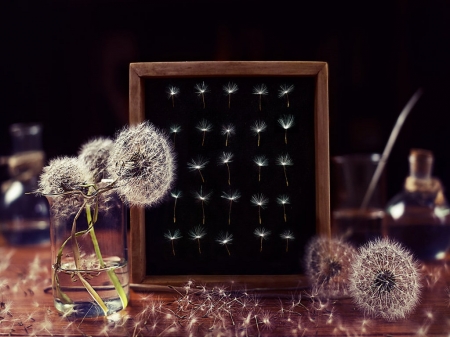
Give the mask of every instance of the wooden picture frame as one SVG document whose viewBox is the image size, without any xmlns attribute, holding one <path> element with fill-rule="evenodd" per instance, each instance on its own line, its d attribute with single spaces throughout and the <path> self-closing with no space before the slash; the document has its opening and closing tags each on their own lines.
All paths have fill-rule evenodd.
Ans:
<svg viewBox="0 0 450 337">
<path fill-rule="evenodd" d="M 317 234 L 330 236 L 330 201 L 329 144 L 328 91 L 328 67 L 327 62 L 283 61 L 208 61 L 204 62 L 155 62 L 131 63 L 129 69 L 129 125 L 135 125 L 147 119 L 151 120 L 146 114 L 146 81 L 161 79 L 194 79 L 200 81 L 213 78 L 224 78 L 269 79 L 273 78 L 292 79 L 309 78 L 313 79 L 313 110 L 312 123 L 314 163 L 312 163 L 315 173 L 315 230 Z M 160 285 L 175 285 L 186 282 L 191 276 L 187 275 L 148 275 L 147 271 L 146 230 L 145 209 L 131 207 L 130 212 L 130 264 L 132 285 L 136 287 L 156 287 Z M 230 281 L 269 286 L 275 284 L 282 287 L 298 284 L 300 275 L 276 275 L 262 278 L 257 275 L 195 275 L 196 281 L 209 282 L 219 282 Z"/>
</svg>

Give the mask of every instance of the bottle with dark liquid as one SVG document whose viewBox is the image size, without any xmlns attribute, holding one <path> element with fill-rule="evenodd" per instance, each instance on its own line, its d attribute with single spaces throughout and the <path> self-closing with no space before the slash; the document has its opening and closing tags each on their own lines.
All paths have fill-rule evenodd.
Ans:
<svg viewBox="0 0 450 337">
<path fill-rule="evenodd" d="M 431 151 L 420 149 L 412 149 L 409 157 L 410 173 L 405 182 L 403 191 L 392 198 L 387 204 L 383 227 L 383 231 L 385 235 L 400 242 L 410 250 L 420 261 L 429 262 L 443 260 L 450 245 L 450 226 L 449 215 L 450 211 L 444 195 L 443 187 L 439 179 L 432 177 L 433 155 Z"/>
</svg>

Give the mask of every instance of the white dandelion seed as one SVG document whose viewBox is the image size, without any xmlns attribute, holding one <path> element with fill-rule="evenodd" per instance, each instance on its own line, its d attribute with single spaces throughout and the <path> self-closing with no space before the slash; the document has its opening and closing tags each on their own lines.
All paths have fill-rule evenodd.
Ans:
<svg viewBox="0 0 450 337">
<path fill-rule="evenodd" d="M 173 231 L 173 234 L 169 229 L 164 235 L 164 237 L 170 241 L 171 241 L 173 255 L 175 255 L 174 242 L 174 241 L 179 239 L 182 238 L 181 233 L 179 229 L 177 229 Z"/>
<path fill-rule="evenodd" d="M 200 239 L 201 239 L 207 234 L 203 226 L 198 225 L 200 226 L 197 226 L 191 230 L 188 233 L 191 239 L 197 241 L 198 245 L 198 249 L 200 254 L 201 254 L 201 250 Z"/>
<path fill-rule="evenodd" d="M 231 243 L 233 239 L 233 235 L 226 232 L 227 233 L 222 233 L 218 236 L 216 240 L 217 242 L 225 247 L 227 251 L 228 255 L 231 255 L 229 250 L 228 248 L 228 244 L 232 244 Z"/>
<path fill-rule="evenodd" d="M 294 240 L 295 238 L 291 230 L 286 230 L 280 234 L 280 237 L 285 240 L 286 240 L 286 252 L 288 252 L 289 244 L 289 240 Z"/>
<path fill-rule="evenodd" d="M 268 90 L 266 85 L 264 84 L 259 84 L 261 85 L 256 85 L 253 89 L 253 94 L 259 95 L 259 109 L 261 112 L 262 106 L 261 101 L 263 96 L 268 94 Z"/>
<path fill-rule="evenodd" d="M 340 296 L 344 296 L 348 294 L 348 280 L 350 269 L 355 257 L 356 251 L 350 244 L 339 239 L 322 236 L 314 236 L 308 243 L 305 249 L 305 255 L 304 259 L 306 274 L 311 284 L 311 288 L 321 296 L 327 298 Z"/>
<path fill-rule="evenodd" d="M 204 146 L 204 144 L 206 132 L 210 132 L 212 129 L 212 124 L 207 121 L 208 120 L 203 119 L 197 124 L 196 128 L 203 133 L 202 142 L 202 146 Z"/>
<path fill-rule="evenodd" d="M 421 281 L 420 266 L 411 253 L 399 243 L 390 239 L 385 238 L 373 240 L 360 247 L 351 268 L 349 278 L 349 291 L 354 302 L 364 313 L 374 317 L 381 317 L 389 321 L 406 318 L 415 308 L 419 301 L 422 286 Z"/>
<path fill-rule="evenodd" d="M 261 217 L 261 209 L 264 209 L 268 203 L 269 201 L 269 199 L 265 197 L 262 193 L 258 194 L 254 194 L 251 198 L 251 200 L 250 200 L 253 205 L 258 207 L 258 212 L 259 224 L 263 223 L 262 222 Z"/>
<path fill-rule="evenodd" d="M 175 224 L 176 222 L 176 212 L 177 200 L 182 197 L 182 192 L 178 190 L 175 190 L 170 193 L 171 197 L 173 197 L 175 199 L 174 203 L 173 214 L 173 218 Z"/>
<path fill-rule="evenodd" d="M 224 89 L 225 93 L 228 97 L 228 108 L 230 108 L 231 102 L 231 96 L 232 94 L 237 92 L 238 90 L 238 85 L 234 83 L 230 82 L 228 84 L 223 86 L 223 91 Z"/>
<path fill-rule="evenodd" d="M 208 86 L 203 82 L 201 84 L 197 84 L 195 85 L 196 93 L 200 96 L 202 97 L 203 108 L 205 108 L 205 93 L 209 92 Z"/>
<path fill-rule="evenodd" d="M 233 202 L 237 202 L 241 196 L 240 192 L 236 190 L 234 191 L 230 191 L 230 193 L 223 192 L 221 197 L 226 199 L 229 200 L 229 212 L 228 223 L 230 226 L 231 220 L 231 214 L 232 204 Z"/>
<path fill-rule="evenodd" d="M 288 153 L 284 155 L 280 155 L 277 159 L 277 165 L 279 165 L 283 166 L 284 173 L 286 184 L 287 187 L 288 185 L 288 180 L 286 170 L 286 166 L 292 166 L 293 164 L 293 162 Z"/>
<path fill-rule="evenodd" d="M 173 139 L 174 146 L 175 146 L 176 136 L 180 131 L 181 133 L 181 129 L 182 130 L 180 125 L 175 124 L 170 126 L 170 133 L 173 133 L 174 134 Z"/>
<path fill-rule="evenodd" d="M 283 115 L 277 120 L 279 124 L 285 131 L 285 144 L 287 144 L 287 130 L 293 126 L 294 124 L 294 116 L 292 115 Z"/>
<path fill-rule="evenodd" d="M 223 152 L 219 157 L 218 163 L 220 164 L 224 164 L 227 166 L 228 174 L 228 185 L 231 185 L 231 179 L 229 163 L 231 163 L 233 159 L 234 155 L 230 152 Z"/>
<path fill-rule="evenodd" d="M 290 200 L 289 196 L 285 195 L 281 195 L 277 197 L 277 202 L 280 206 L 281 204 L 283 208 L 284 221 L 287 222 L 287 219 L 285 205 L 290 204 Z"/>
<path fill-rule="evenodd" d="M 195 198 L 199 200 L 201 202 L 202 210 L 202 224 L 205 224 L 205 214 L 204 205 L 207 204 L 212 194 L 212 192 L 206 193 L 203 192 L 203 187 L 201 187 L 199 192 L 194 192 L 194 194 Z"/>
<path fill-rule="evenodd" d="M 230 137 L 235 134 L 235 127 L 234 125 L 230 123 L 231 124 L 224 125 L 223 124 L 221 133 L 226 136 L 225 146 L 229 145 L 228 144 L 229 137 Z"/>
<path fill-rule="evenodd" d="M 254 235 L 259 238 L 260 238 L 260 252 L 262 252 L 263 246 L 263 240 L 267 240 L 267 238 L 271 233 L 271 231 L 266 230 L 266 229 L 262 227 L 254 230 Z"/>
<path fill-rule="evenodd" d="M 204 158 L 200 156 L 196 159 L 191 159 L 191 160 L 188 164 L 188 168 L 190 171 L 194 171 L 196 170 L 198 171 L 203 182 L 205 181 L 203 176 L 201 172 L 201 170 L 205 168 L 205 167 L 208 163 L 208 160 L 204 159 Z"/>
<path fill-rule="evenodd" d="M 168 98 L 172 100 L 172 104 L 174 108 L 174 98 L 179 94 L 180 90 L 178 87 L 173 86 L 169 86 L 167 89 Z"/>
<path fill-rule="evenodd" d="M 255 135 L 257 135 L 258 139 L 258 143 L 257 141 L 258 146 L 260 146 L 260 133 L 265 131 L 267 127 L 267 124 L 263 121 L 256 121 L 251 128 L 251 129 Z"/>
<path fill-rule="evenodd" d="M 278 93 L 279 98 L 281 98 L 284 96 L 286 96 L 286 100 L 287 106 L 288 108 L 290 106 L 289 99 L 289 95 L 294 89 L 294 85 L 291 85 L 289 86 L 285 84 L 284 84 L 282 85 L 281 85 L 279 90 Z"/>
<path fill-rule="evenodd" d="M 258 167 L 258 181 L 262 180 L 261 179 L 261 167 L 268 166 L 268 160 L 266 156 L 264 155 L 258 155 L 260 156 L 255 156 L 253 160 L 254 162 Z"/>
</svg>

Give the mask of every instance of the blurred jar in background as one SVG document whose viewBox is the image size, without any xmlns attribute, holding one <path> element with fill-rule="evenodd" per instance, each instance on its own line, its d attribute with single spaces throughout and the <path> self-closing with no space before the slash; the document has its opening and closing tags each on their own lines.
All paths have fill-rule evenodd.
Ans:
<svg viewBox="0 0 450 337">
<path fill-rule="evenodd" d="M 381 157 L 379 154 L 347 154 L 349 155 L 336 156 L 332 158 L 331 176 L 332 228 L 333 235 L 344 239 L 352 243 L 357 246 L 361 245 L 372 239 L 381 237 L 385 203 L 385 174 L 381 174 L 380 178 L 371 196 L 367 205 L 363 209 L 362 204 L 377 166 Z"/>
<path fill-rule="evenodd" d="M 410 172 L 405 181 L 403 190 L 392 198 L 386 206 L 386 216 L 383 227 L 384 234 L 389 237 L 401 242 L 412 251 L 415 257 L 423 261 L 436 261 L 444 259 L 450 243 L 450 235 L 449 208 L 444 195 L 443 187 L 439 179 L 432 177 L 433 155 L 432 151 L 421 149 L 412 149 L 409 156 Z"/>
<path fill-rule="evenodd" d="M 42 126 L 39 124 L 12 124 L 9 129 L 12 140 L 12 149 L 11 156 L 8 157 L 7 162 L 10 179 L 3 182 L 1 186 L 0 221 L 0 233 L 9 245 L 28 245 L 48 243 L 50 238 L 49 223 L 49 207 L 45 197 L 25 193 L 34 192 L 37 188 L 37 182 L 45 161 L 45 154 L 42 148 Z"/>
</svg>

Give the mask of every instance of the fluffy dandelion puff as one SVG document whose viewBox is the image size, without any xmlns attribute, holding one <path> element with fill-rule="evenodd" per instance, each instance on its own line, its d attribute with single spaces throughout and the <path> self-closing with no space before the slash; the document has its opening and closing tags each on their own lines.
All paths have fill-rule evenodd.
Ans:
<svg viewBox="0 0 450 337">
<path fill-rule="evenodd" d="M 259 97 L 259 103 L 258 105 L 259 107 L 260 112 L 262 108 L 262 102 L 261 104 L 262 96 L 267 95 L 268 95 L 268 90 L 266 85 L 264 84 L 259 84 L 261 85 L 256 85 L 253 89 L 253 94 L 258 95 Z"/>
<path fill-rule="evenodd" d="M 225 247 L 228 254 L 229 255 L 231 255 L 229 249 L 228 250 L 228 245 L 231 244 L 231 243 L 233 239 L 233 235 L 227 232 L 225 233 L 220 233 L 216 240 L 219 244 L 224 246 Z"/>
<path fill-rule="evenodd" d="M 209 89 L 207 85 L 203 82 L 200 85 L 200 83 L 195 85 L 195 89 L 197 94 L 202 97 L 203 108 L 205 108 L 205 93 L 209 92 Z"/>
<path fill-rule="evenodd" d="M 78 153 L 78 157 L 81 161 L 87 168 L 92 174 L 95 183 L 100 182 L 103 178 L 107 178 L 107 165 L 110 152 L 113 146 L 113 139 L 100 137 L 91 140 L 82 145 Z"/>
<path fill-rule="evenodd" d="M 225 93 L 228 97 L 228 108 L 230 108 L 231 102 L 231 96 L 232 94 L 237 92 L 238 90 L 238 85 L 234 83 L 230 82 L 228 84 L 223 86 L 223 89 Z"/>
<path fill-rule="evenodd" d="M 260 133 L 265 131 L 267 127 L 267 124 L 263 121 L 256 121 L 251 127 L 251 129 L 255 135 L 256 135 L 258 140 L 257 143 L 259 147 L 260 145 Z"/>
<path fill-rule="evenodd" d="M 199 253 L 201 254 L 201 250 L 200 239 L 202 239 L 206 234 L 206 232 L 203 227 L 199 225 L 200 226 L 197 226 L 191 230 L 188 233 L 191 239 L 197 241 Z"/>
<path fill-rule="evenodd" d="M 356 254 L 356 250 L 348 243 L 336 238 L 329 238 L 322 236 L 316 236 L 310 240 L 306 247 L 304 260 L 305 266 L 305 272 L 311 284 L 311 288 L 318 292 L 319 295 L 326 298 L 333 297 L 344 296 L 348 294 L 348 278 L 351 266 Z"/>
<path fill-rule="evenodd" d="M 291 85 L 289 86 L 285 84 L 284 84 L 280 86 L 278 93 L 279 98 L 286 97 L 286 102 L 288 108 L 290 105 L 289 99 L 289 95 L 294 89 L 294 85 Z"/>
<path fill-rule="evenodd" d="M 267 238 L 271 233 L 271 231 L 269 231 L 262 227 L 263 228 L 259 228 L 255 229 L 254 234 L 256 237 L 260 239 L 260 252 L 262 252 L 263 246 L 263 240 L 267 240 Z"/>
<path fill-rule="evenodd" d="M 137 125 L 125 127 L 117 134 L 114 144 L 108 163 L 108 171 L 112 174 L 112 178 L 117 178 L 118 187 L 116 191 L 127 204 L 134 206 L 150 206 L 155 204 L 161 200 L 170 188 L 175 177 L 175 156 L 166 135 L 147 122 L 143 122 Z"/>
<path fill-rule="evenodd" d="M 235 127 L 232 123 L 225 125 L 222 126 L 221 134 L 226 136 L 225 145 L 226 146 L 228 146 L 228 141 L 231 136 L 235 134 Z"/>
<path fill-rule="evenodd" d="M 289 241 L 295 239 L 295 236 L 294 236 L 292 231 L 288 230 L 286 230 L 280 234 L 280 237 L 284 240 L 286 240 L 286 252 L 288 252 L 289 246 Z"/>
<path fill-rule="evenodd" d="M 283 115 L 277 120 L 279 124 L 285 131 L 284 140 L 285 140 L 285 144 L 287 144 L 287 130 L 293 126 L 294 124 L 294 116 L 292 115 Z"/>
<path fill-rule="evenodd" d="M 168 98 L 172 100 L 172 105 L 174 108 L 174 98 L 179 94 L 180 90 L 178 87 L 173 86 L 169 86 L 167 89 L 167 92 Z"/>
<path fill-rule="evenodd" d="M 262 222 L 261 215 L 261 209 L 264 209 L 268 203 L 269 201 L 269 199 L 265 197 L 265 195 L 261 193 L 259 194 L 254 194 L 251 198 L 251 200 L 250 200 L 253 205 L 258 207 L 258 212 L 259 224 L 263 223 Z"/>
<path fill-rule="evenodd" d="M 171 241 L 172 251 L 172 252 L 175 257 L 174 241 L 179 239 L 183 237 L 182 236 L 180 230 L 177 229 L 173 231 L 173 234 L 169 229 L 164 235 L 164 236 L 167 240 Z"/>
<path fill-rule="evenodd" d="M 385 238 L 371 241 L 358 249 L 358 253 L 352 264 L 349 277 L 349 292 L 355 303 L 364 313 L 376 317 L 380 317 L 389 321 L 392 321 L 406 318 L 415 308 L 419 301 L 421 290 L 421 283 L 420 266 L 411 253 L 399 243 L 390 239 Z"/>
</svg>

